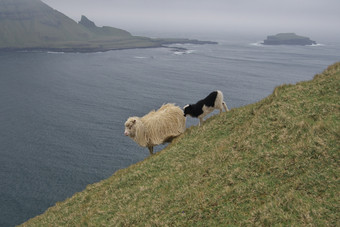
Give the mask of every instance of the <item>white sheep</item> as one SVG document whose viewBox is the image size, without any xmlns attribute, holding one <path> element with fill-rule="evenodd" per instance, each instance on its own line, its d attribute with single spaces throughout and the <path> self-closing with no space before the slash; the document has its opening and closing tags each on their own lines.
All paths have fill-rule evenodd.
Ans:
<svg viewBox="0 0 340 227">
<path fill-rule="evenodd" d="M 164 104 L 157 111 L 153 110 L 146 115 L 142 117 L 129 117 L 125 123 L 125 130 L 124 134 L 130 137 L 137 143 L 141 146 L 149 149 L 150 154 L 153 154 L 153 146 L 173 141 L 171 140 L 184 132 L 186 128 L 186 119 L 183 112 L 181 108 L 176 106 L 173 104 Z"/>
</svg>

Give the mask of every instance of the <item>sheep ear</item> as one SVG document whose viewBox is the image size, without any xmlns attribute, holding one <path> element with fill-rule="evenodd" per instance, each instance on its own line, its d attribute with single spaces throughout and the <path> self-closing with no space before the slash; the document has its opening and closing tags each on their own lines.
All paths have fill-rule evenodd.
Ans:
<svg viewBox="0 0 340 227">
<path fill-rule="evenodd" d="M 132 122 L 132 124 L 135 124 L 136 123 L 136 119 L 135 118 Z"/>
</svg>

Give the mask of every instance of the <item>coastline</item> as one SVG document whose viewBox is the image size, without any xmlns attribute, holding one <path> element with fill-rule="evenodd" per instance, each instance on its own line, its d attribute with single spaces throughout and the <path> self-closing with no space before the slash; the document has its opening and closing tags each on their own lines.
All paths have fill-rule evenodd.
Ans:
<svg viewBox="0 0 340 227">
<path fill-rule="evenodd" d="M 218 44 L 218 42 L 210 41 L 202 41 L 194 39 L 193 40 L 189 39 L 179 39 L 173 38 L 175 39 L 169 38 L 171 39 L 152 39 L 147 43 L 141 43 L 138 45 L 123 45 L 112 43 L 102 43 L 104 44 L 98 43 L 92 47 L 76 47 L 76 45 L 68 47 L 8 47 L 0 48 L 0 52 L 48 52 L 71 53 L 87 53 L 104 52 L 116 50 L 138 49 L 155 48 L 163 47 L 166 48 L 170 48 L 166 45 L 179 44 L 195 44 L 199 45 L 212 44 Z"/>
</svg>

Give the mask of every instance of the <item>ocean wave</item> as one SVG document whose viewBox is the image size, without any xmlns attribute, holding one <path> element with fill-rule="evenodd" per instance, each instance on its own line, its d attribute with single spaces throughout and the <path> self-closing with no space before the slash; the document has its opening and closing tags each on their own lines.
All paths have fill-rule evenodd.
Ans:
<svg viewBox="0 0 340 227">
<path fill-rule="evenodd" d="M 255 46 L 264 46 L 263 43 L 263 41 L 257 41 L 259 42 L 251 43 L 248 45 Z"/>
<path fill-rule="evenodd" d="M 259 42 L 251 43 L 248 45 L 262 47 L 266 45 L 263 45 L 263 41 L 257 41 Z M 325 44 L 324 44 L 316 43 L 318 44 L 307 45 L 305 46 L 317 47 L 321 46 L 325 46 Z"/>
<path fill-rule="evenodd" d="M 132 58 L 139 59 L 146 59 L 150 57 L 140 56 L 135 56 Z"/>
<path fill-rule="evenodd" d="M 176 55 L 191 54 L 195 52 L 195 50 L 175 50 L 173 53 Z"/>
<path fill-rule="evenodd" d="M 65 52 L 59 52 L 51 51 L 47 51 L 48 54 L 65 54 Z"/>
<path fill-rule="evenodd" d="M 318 44 L 307 45 L 313 47 L 325 46 L 325 44 L 317 43 Z"/>
</svg>

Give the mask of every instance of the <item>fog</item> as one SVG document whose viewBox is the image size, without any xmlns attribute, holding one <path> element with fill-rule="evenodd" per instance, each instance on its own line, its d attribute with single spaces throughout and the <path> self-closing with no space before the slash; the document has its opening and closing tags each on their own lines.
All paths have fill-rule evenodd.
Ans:
<svg viewBox="0 0 340 227">
<path fill-rule="evenodd" d="M 264 38 L 268 35 L 275 34 L 282 32 L 293 32 L 303 36 L 308 36 L 312 39 L 318 41 L 318 40 L 333 41 L 340 40 L 340 31 L 339 27 L 340 15 L 339 11 L 340 7 L 340 0 L 284 0 L 280 1 L 266 0 L 173 0 L 94 0 L 43 0 L 46 4 L 70 17 L 76 21 L 80 20 L 81 15 L 85 15 L 99 26 L 107 25 L 124 29 L 129 31 L 135 35 L 144 35 L 148 33 L 151 35 L 170 34 L 179 34 L 186 35 L 190 34 L 219 35 L 234 34 L 251 35 L 254 37 Z"/>
</svg>

